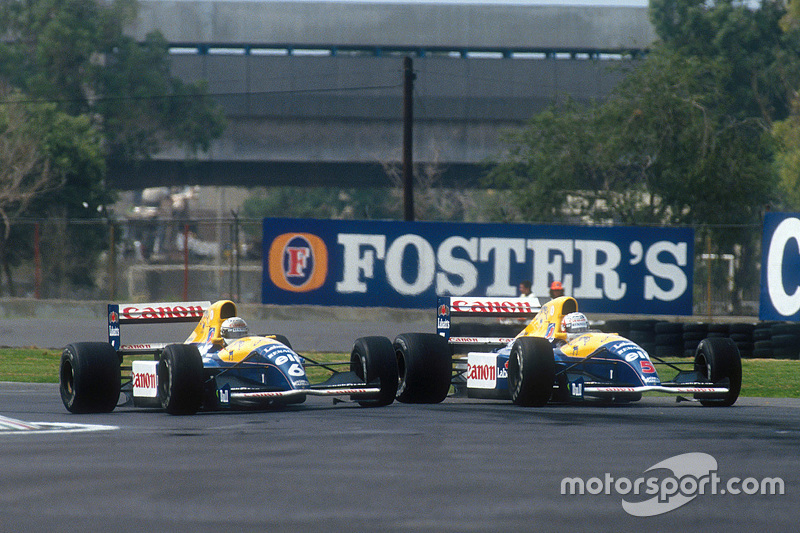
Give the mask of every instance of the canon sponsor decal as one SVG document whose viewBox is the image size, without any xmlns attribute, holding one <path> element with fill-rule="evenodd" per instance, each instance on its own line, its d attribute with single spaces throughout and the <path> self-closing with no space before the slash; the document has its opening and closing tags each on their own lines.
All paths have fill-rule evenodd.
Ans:
<svg viewBox="0 0 800 533">
<path fill-rule="evenodd" d="M 467 383 L 467 388 L 491 389 L 495 389 L 499 375 L 497 365 L 497 356 L 493 354 L 473 353 L 468 354 Z M 507 377 L 507 375 L 501 377 Z"/>
<path fill-rule="evenodd" d="M 140 320 L 144 321 L 149 320 L 157 321 L 164 320 L 172 320 L 201 318 L 205 310 L 203 302 L 191 303 L 127 304 L 120 304 L 119 309 L 119 320 L 122 322 Z"/>
<path fill-rule="evenodd" d="M 459 296 L 500 298 L 516 296 L 517 286 L 521 280 L 531 279 L 535 296 L 546 297 L 551 280 L 562 281 L 568 294 L 577 298 L 585 311 L 630 313 L 691 314 L 694 233 L 691 229 L 661 228 L 548 226 L 515 224 L 469 224 L 412 222 L 264 219 L 264 267 L 262 303 L 426 308 L 436 304 L 436 296 Z"/>
<path fill-rule="evenodd" d="M 157 368 L 158 362 L 154 361 L 132 361 L 132 375 L 131 375 L 134 397 L 153 398 L 157 397 L 158 393 L 158 387 Z"/>
</svg>

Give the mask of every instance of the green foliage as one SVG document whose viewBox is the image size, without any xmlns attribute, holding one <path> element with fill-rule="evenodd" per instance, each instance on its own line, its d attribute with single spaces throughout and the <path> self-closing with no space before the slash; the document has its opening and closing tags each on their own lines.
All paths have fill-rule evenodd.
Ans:
<svg viewBox="0 0 800 533">
<path fill-rule="evenodd" d="M 509 151 L 489 175 L 491 184 L 516 191 L 516 202 L 527 220 L 570 222 L 661 223 L 705 225 L 758 223 L 764 206 L 776 198 L 777 176 L 772 164 L 773 144 L 769 132 L 770 121 L 787 113 L 788 97 L 776 73 L 782 67 L 784 75 L 790 68 L 775 63 L 786 51 L 778 29 L 782 13 L 772 2 L 759 10 L 750 10 L 734 2 L 717 2 L 711 7 L 703 2 L 654 0 L 652 16 L 662 42 L 623 80 L 604 103 L 581 106 L 572 102 L 558 104 L 535 116 L 524 130 L 509 135 Z"/>
<path fill-rule="evenodd" d="M 141 44 L 122 34 L 123 23 L 135 16 L 135 1 L 119 0 L 107 3 L 94 0 L 38 0 L 0 3 L 0 29 L 13 37 L 0 50 L 0 58 L 7 55 L 8 61 L 0 62 L 0 74 L 33 97 L 57 103 L 59 108 L 73 115 L 86 114 L 100 118 L 97 123 L 104 137 L 109 158 L 127 160 L 147 157 L 156 151 L 164 141 L 174 142 L 192 152 L 208 149 L 211 140 L 221 135 L 225 124 L 222 112 L 207 99 L 204 83 L 185 83 L 171 76 L 167 43 L 159 33 L 152 34 Z"/>
<path fill-rule="evenodd" d="M 651 18 L 660 38 L 646 58 L 638 63 L 605 102 L 582 106 L 570 102 L 556 104 L 533 118 L 527 127 L 508 136 L 508 150 L 488 175 L 488 184 L 513 192 L 515 205 L 525 220 L 562 223 L 687 224 L 702 228 L 699 237 L 709 236 L 713 245 L 709 252 L 737 253 L 736 287 L 751 286 L 758 280 L 753 259 L 761 217 L 766 207 L 799 200 L 800 176 L 796 161 L 800 161 L 800 121 L 789 114 L 800 80 L 800 25 L 785 17 L 783 1 L 763 1 L 758 9 L 740 1 L 651 0 Z M 785 120 L 776 127 L 777 137 L 770 134 L 773 122 Z M 741 295 L 734 292 L 734 312 Z M 783 194 L 779 188 L 779 172 L 784 184 Z M 776 149 L 781 168 L 775 168 Z"/>
<path fill-rule="evenodd" d="M 167 143 L 185 148 L 189 153 L 208 149 L 211 141 L 221 135 L 225 124 L 221 110 L 209 100 L 203 83 L 185 83 L 171 76 L 167 43 L 160 34 L 152 34 L 141 45 L 123 34 L 122 27 L 136 17 L 136 0 L 11 0 L 0 4 L 0 85 L 10 85 L 26 96 L 16 100 L 27 105 L 26 113 L 31 117 L 32 142 L 44 160 L 41 167 L 47 168 L 58 188 L 41 188 L 35 201 L 14 214 L 20 216 L 49 217 L 48 224 L 56 224 L 54 218 L 89 219 L 103 217 L 103 206 L 113 201 L 113 194 L 105 188 L 106 162 L 110 159 L 130 161 L 146 159 Z M 91 285 L 90 269 L 107 242 L 102 231 L 71 230 L 64 228 L 59 243 L 65 249 L 58 264 L 48 264 L 48 277 L 58 280 L 65 278 Z M 27 254 L 23 232 L 11 236 L 12 245 L 0 249 L 0 259 L 12 290 L 9 265 L 19 260 L 14 255 Z"/>
<path fill-rule="evenodd" d="M 776 163 L 780 179 L 782 194 L 782 205 L 789 209 L 800 209 L 800 113 L 796 113 L 782 121 L 776 122 L 773 127 L 773 132 L 778 148 L 776 156 Z"/>
<path fill-rule="evenodd" d="M 245 201 L 242 207 L 242 217 L 247 218 L 279 217 L 336 219 L 383 219 L 402 218 L 402 207 L 393 196 L 384 189 L 344 189 L 320 187 L 274 187 L 257 192 Z"/>
<path fill-rule="evenodd" d="M 777 147 L 776 154 L 776 165 L 780 178 L 780 202 L 776 202 L 778 207 L 787 210 L 800 210 L 800 99 L 798 95 L 800 90 L 800 78 L 797 74 L 797 64 L 787 60 L 784 69 L 792 74 L 791 81 L 787 81 L 787 86 L 794 91 L 791 107 L 791 113 L 785 118 L 774 123 L 772 130 Z M 795 44 L 800 43 L 800 1 L 793 0 L 788 3 L 788 11 L 781 21 L 786 40 Z M 800 54 L 795 51 L 794 58 Z"/>
<path fill-rule="evenodd" d="M 220 136 L 225 128 L 225 121 L 220 109 L 210 102 L 204 82 L 186 83 L 169 75 L 168 44 L 160 34 L 149 34 L 144 44 L 119 36 L 112 53 L 105 54 L 105 67 L 98 73 L 97 92 L 106 96 L 97 101 L 95 108 L 104 118 L 104 129 L 112 159 L 130 160 L 149 156 L 165 141 L 174 142 L 192 152 L 209 149 L 211 140 Z"/>
</svg>

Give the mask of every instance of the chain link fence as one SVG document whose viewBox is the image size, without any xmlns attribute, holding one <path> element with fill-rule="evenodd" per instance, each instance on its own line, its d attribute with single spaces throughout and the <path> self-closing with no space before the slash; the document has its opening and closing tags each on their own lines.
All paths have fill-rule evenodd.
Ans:
<svg viewBox="0 0 800 533">
<path fill-rule="evenodd" d="M 261 299 L 262 271 L 262 220 L 229 218 L 225 219 L 137 219 L 78 221 L 54 219 L 27 219 L 12 222 L 12 238 L 7 242 L 0 278 L 0 295 L 26 298 L 125 301 L 173 301 L 229 298 L 242 303 L 259 303 Z M 747 249 L 735 244 L 728 249 L 710 239 L 708 232 L 697 230 L 696 235 L 693 298 L 695 316 L 758 316 L 760 250 L 757 244 Z M 752 237 L 760 235 L 761 227 L 746 228 Z M 714 234 L 725 234 L 726 228 L 714 228 Z"/>
<path fill-rule="evenodd" d="M 18 221 L 12 225 L 12 237 L 7 246 L 0 284 L 1 295 L 29 298 L 124 301 L 171 301 L 230 298 L 243 303 L 258 303 L 261 297 L 261 220 L 222 219 L 166 220 L 138 219 L 107 221 L 71 221 L 42 219 Z"/>
</svg>

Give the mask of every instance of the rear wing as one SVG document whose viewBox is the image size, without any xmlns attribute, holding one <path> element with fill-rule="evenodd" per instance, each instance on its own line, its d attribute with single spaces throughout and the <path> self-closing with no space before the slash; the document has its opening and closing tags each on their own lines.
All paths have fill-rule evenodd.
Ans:
<svg viewBox="0 0 800 533">
<path fill-rule="evenodd" d="M 108 304 L 108 339 L 113 348 L 122 354 L 133 353 L 149 353 L 163 348 L 166 344 L 149 344 L 121 345 L 120 324 L 142 324 L 184 322 L 199 322 L 205 312 L 211 305 L 210 301 L 194 302 L 133 303 L 129 304 Z"/>
<path fill-rule="evenodd" d="M 482 344 L 486 345 L 503 344 L 510 342 L 514 338 L 500 337 L 475 337 L 451 336 L 452 318 L 457 317 L 465 317 L 480 318 L 489 317 L 512 318 L 526 318 L 530 319 L 538 313 L 541 307 L 538 298 L 534 297 L 437 297 L 437 333 L 445 338 L 451 344 Z"/>
</svg>

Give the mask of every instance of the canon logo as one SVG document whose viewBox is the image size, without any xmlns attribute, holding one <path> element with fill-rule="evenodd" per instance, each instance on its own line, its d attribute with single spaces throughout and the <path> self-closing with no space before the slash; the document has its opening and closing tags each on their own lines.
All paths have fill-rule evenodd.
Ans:
<svg viewBox="0 0 800 533">
<path fill-rule="evenodd" d="M 199 318 L 203 317 L 204 309 L 202 305 L 188 305 L 156 306 L 127 306 L 122 308 L 120 314 L 122 320 L 167 320 L 172 319 Z"/>
<path fill-rule="evenodd" d="M 157 379 L 157 375 L 154 373 L 134 373 L 132 377 L 133 385 L 136 388 L 156 388 L 158 384 Z"/>
<path fill-rule="evenodd" d="M 453 299 L 451 303 L 452 313 L 534 313 L 538 311 L 538 307 L 533 307 L 530 302 L 522 300 L 512 301 L 500 300 L 480 299 L 476 298 L 474 299 Z"/>
<path fill-rule="evenodd" d="M 473 380 L 489 380 L 493 381 L 497 379 L 497 369 L 496 365 L 483 364 L 477 365 L 470 364 L 468 371 L 468 379 Z"/>
</svg>

